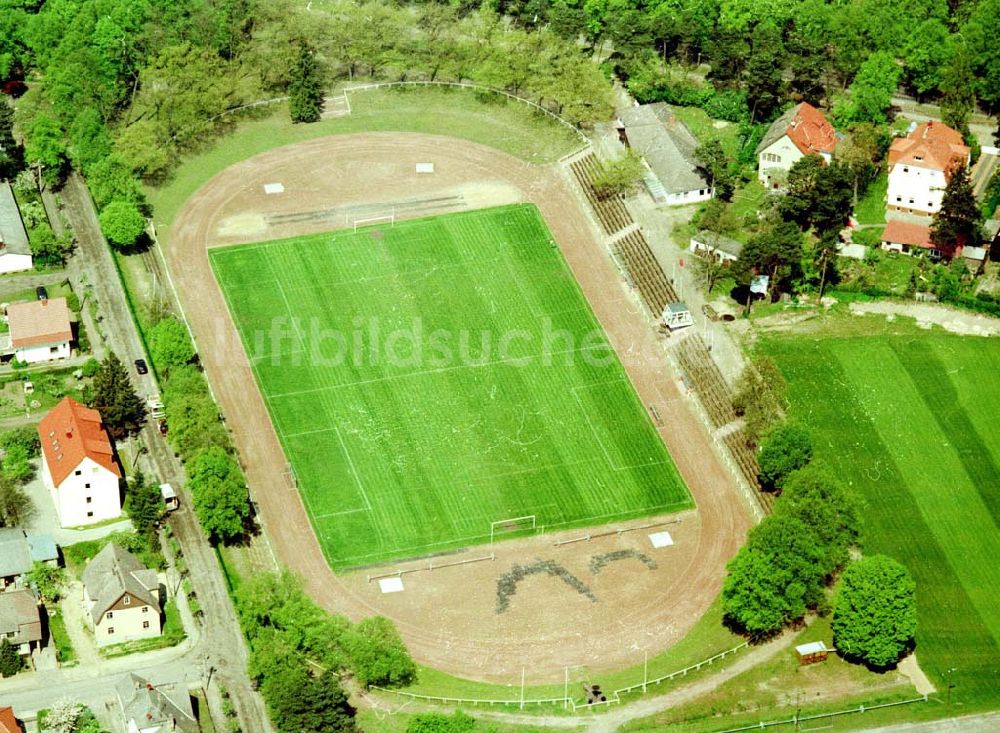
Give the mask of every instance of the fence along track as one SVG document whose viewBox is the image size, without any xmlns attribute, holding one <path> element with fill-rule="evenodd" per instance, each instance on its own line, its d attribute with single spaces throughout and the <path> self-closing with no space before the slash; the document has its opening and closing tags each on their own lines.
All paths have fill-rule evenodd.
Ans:
<svg viewBox="0 0 1000 733">
<path fill-rule="evenodd" d="M 606 234 L 614 234 L 625 229 L 634 223 L 632 218 L 621 198 L 616 195 L 608 197 L 600 196 L 594 187 L 594 181 L 602 171 L 602 164 L 592 152 L 570 163 L 571 169 L 575 176 Z"/>
</svg>

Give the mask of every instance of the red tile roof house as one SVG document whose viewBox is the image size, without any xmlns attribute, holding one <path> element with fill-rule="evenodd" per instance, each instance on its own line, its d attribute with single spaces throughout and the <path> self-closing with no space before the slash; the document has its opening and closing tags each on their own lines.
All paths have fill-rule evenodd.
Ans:
<svg viewBox="0 0 1000 733">
<path fill-rule="evenodd" d="M 121 513 L 121 473 L 110 439 L 105 431 L 98 411 L 86 407 L 67 396 L 43 418 L 38 427 L 42 450 L 42 477 L 53 499 L 62 527 L 73 527 L 92 524 L 119 517 Z"/>
<path fill-rule="evenodd" d="M 959 133 L 941 122 L 932 121 L 918 125 L 904 138 L 895 138 L 891 144 L 888 159 L 889 163 L 887 205 L 889 210 L 929 216 L 940 210 L 943 194 L 952 168 L 957 165 L 969 165 L 970 151 Z"/>
<path fill-rule="evenodd" d="M 828 164 L 831 160 L 837 140 L 835 130 L 820 111 L 808 103 L 803 102 L 787 111 L 772 124 L 757 147 L 758 167 L 758 179 L 767 189 L 780 189 L 784 185 L 788 172 L 795 162 L 808 155 L 820 155 Z"/>
<path fill-rule="evenodd" d="M 925 252 L 935 259 L 949 259 L 962 253 L 962 245 L 949 247 L 934 245 L 930 240 L 930 227 L 897 219 L 889 219 L 882 235 L 882 249 L 909 254 Z"/>
<path fill-rule="evenodd" d="M 71 356 L 70 343 L 73 339 L 70 318 L 70 312 L 65 297 L 14 303 L 7 306 L 7 317 L 10 334 L 11 347 L 16 359 L 25 363 L 34 363 L 67 358 Z"/>
<path fill-rule="evenodd" d="M 24 733 L 24 730 L 14 715 L 13 708 L 8 706 L 0 709 L 0 733 Z"/>
</svg>

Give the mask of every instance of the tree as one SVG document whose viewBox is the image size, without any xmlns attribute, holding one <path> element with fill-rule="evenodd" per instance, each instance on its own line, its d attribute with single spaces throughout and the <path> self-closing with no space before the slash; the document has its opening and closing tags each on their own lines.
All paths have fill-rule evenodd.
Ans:
<svg viewBox="0 0 1000 733">
<path fill-rule="evenodd" d="M 770 287 L 776 292 L 788 282 L 801 274 L 801 261 L 803 256 L 802 233 L 795 223 L 785 221 L 778 224 L 750 238 L 733 266 L 734 274 L 740 283 L 747 284 L 754 275 L 765 274 L 770 277 Z"/>
<path fill-rule="evenodd" d="M 126 500 L 127 504 L 126 509 L 137 532 L 145 538 L 150 546 L 154 545 L 155 532 L 165 515 L 165 506 L 158 486 L 155 482 L 149 481 L 142 472 L 137 472 L 131 479 L 128 486 Z"/>
<path fill-rule="evenodd" d="M 783 625 L 801 618 L 807 610 L 820 602 L 829 568 L 824 550 L 813 529 L 795 517 L 772 516 L 750 531 L 746 545 L 727 566 L 728 574 L 724 582 L 722 600 L 724 615 L 731 623 L 755 636 L 763 636 L 777 632 Z"/>
<path fill-rule="evenodd" d="M 827 233 L 839 233 L 847 224 L 852 207 L 853 191 L 853 177 L 848 167 L 837 162 L 833 162 L 822 169 L 814 191 L 814 200 L 810 215 L 811 224 L 816 234 L 821 237 Z"/>
<path fill-rule="evenodd" d="M 102 231 L 110 243 L 118 249 L 125 249 L 134 245 L 144 233 L 146 228 L 146 220 L 134 202 L 123 200 L 116 200 L 107 205 L 101 213 L 99 219 Z"/>
<path fill-rule="evenodd" d="M 15 483 L 22 484 L 27 483 L 34 475 L 35 470 L 27 449 L 21 445 L 13 445 L 6 450 L 1 463 L 3 475 Z"/>
<path fill-rule="evenodd" d="M 44 182 L 50 185 L 57 185 L 64 179 L 68 161 L 62 131 L 58 123 L 51 116 L 41 112 L 32 121 L 26 132 L 26 142 L 24 150 L 24 157 L 27 164 L 38 169 Z"/>
<path fill-rule="evenodd" d="M 416 675 L 416 668 L 393 623 L 384 617 L 377 616 L 364 619 L 351 630 L 345 639 L 345 645 L 355 677 L 362 686 L 374 685 L 393 687 L 406 685 L 413 681 Z"/>
<path fill-rule="evenodd" d="M 863 190 L 862 183 L 871 179 L 876 165 L 882 156 L 886 135 L 884 128 L 880 128 L 871 123 L 859 123 L 850 126 L 844 138 L 838 142 L 835 152 L 835 159 L 847 167 L 851 173 L 853 185 L 853 203 L 856 208 L 860 192 Z"/>
<path fill-rule="evenodd" d="M 36 588 L 43 601 L 52 602 L 58 601 L 65 587 L 66 579 L 66 572 L 63 568 L 36 561 L 26 575 L 27 583 Z"/>
<path fill-rule="evenodd" d="M 838 281 L 840 276 L 837 267 L 837 256 L 841 243 L 840 236 L 837 231 L 830 230 L 822 233 L 813 248 L 812 261 L 812 266 L 819 279 L 818 301 L 822 301 L 827 284 Z"/>
<path fill-rule="evenodd" d="M 952 52 L 948 27 L 940 18 L 928 18 L 920 23 L 908 37 L 902 52 L 904 82 L 915 92 L 918 100 L 922 100 L 929 94 L 938 91 L 942 83 L 942 70 L 948 66 Z"/>
<path fill-rule="evenodd" d="M 51 267 L 60 267 L 64 265 L 73 248 L 73 243 L 70 233 L 64 232 L 61 236 L 57 236 L 46 221 L 33 228 L 29 233 L 30 247 L 36 268 Z"/>
<path fill-rule="evenodd" d="M 22 667 L 22 660 L 17 650 L 5 636 L 0 642 L 0 676 L 5 677 L 13 676 L 19 672 Z"/>
<path fill-rule="evenodd" d="M 941 88 L 942 93 L 941 106 L 942 121 L 959 132 L 966 138 L 970 137 L 969 121 L 975 108 L 975 79 L 971 65 L 969 53 L 964 44 L 959 43 L 942 77 Z"/>
<path fill-rule="evenodd" d="M 758 457 L 761 484 L 768 489 L 782 488 L 786 477 L 806 465 L 812 458 L 812 444 L 808 431 L 794 424 L 784 423 L 773 429 L 763 441 Z"/>
<path fill-rule="evenodd" d="M 774 361 L 766 357 L 759 357 L 746 364 L 736 384 L 736 392 L 733 398 L 733 406 L 736 413 L 744 418 L 744 432 L 749 443 L 755 445 L 761 435 L 773 424 L 782 418 L 787 406 L 787 383 Z"/>
<path fill-rule="evenodd" d="M 15 481 L 6 475 L 0 475 L 0 526 L 17 526 L 25 524 L 35 514 L 35 508 L 31 499 Z"/>
<path fill-rule="evenodd" d="M 856 497 L 824 464 L 814 461 L 788 475 L 783 485 L 781 496 L 774 506 L 774 515 L 794 516 L 813 529 L 824 547 L 827 558 L 827 567 L 838 570 L 848 561 L 850 548 L 858 546 L 861 536 L 861 509 Z"/>
<path fill-rule="evenodd" d="M 17 143 L 13 134 L 14 111 L 12 106 L 7 102 L 5 97 L 0 97 L 0 179 L 9 178 L 14 178 L 23 166 L 23 151 Z"/>
<path fill-rule="evenodd" d="M 289 110 L 292 121 L 309 123 L 318 121 L 322 114 L 324 102 L 320 70 L 314 49 L 304 40 L 299 40 L 298 53 L 292 72 L 292 79 L 289 85 Z"/>
<path fill-rule="evenodd" d="M 202 526 L 214 542 L 231 542 L 244 536 L 250 516 L 250 504 L 244 479 L 233 458 L 220 447 L 213 446 L 196 455 L 188 465 L 189 487 L 194 497 L 194 506 Z"/>
<path fill-rule="evenodd" d="M 765 20 L 755 27 L 752 34 L 752 50 L 744 75 L 751 121 L 768 121 L 772 119 L 783 101 L 785 84 L 783 74 L 785 62 L 785 51 L 781 32 L 773 21 Z"/>
<path fill-rule="evenodd" d="M 168 373 L 171 368 L 187 365 L 194 358 L 194 349 L 186 326 L 179 319 L 168 317 L 160 320 L 154 325 L 149 334 L 150 355 L 158 368 Z"/>
<path fill-rule="evenodd" d="M 825 162 L 821 156 L 813 154 L 803 157 L 794 163 L 789 170 L 786 183 L 786 195 L 781 199 L 779 210 L 783 219 L 797 223 L 802 230 L 809 229 L 811 212 L 817 198 L 816 191 Z"/>
<path fill-rule="evenodd" d="M 850 87 L 849 100 L 835 108 L 834 115 L 843 123 L 871 122 L 877 124 L 885 124 L 888 120 L 888 113 L 892 105 L 892 97 L 896 90 L 901 71 L 892 53 L 885 51 L 876 51 L 863 63 Z"/>
<path fill-rule="evenodd" d="M 940 248 L 950 250 L 959 245 L 973 244 L 978 242 L 980 235 L 980 226 L 982 214 L 974 194 L 968 168 L 963 163 L 954 166 L 949 170 L 947 183 L 942 199 L 941 209 L 935 213 L 930 234 L 931 242 Z"/>
<path fill-rule="evenodd" d="M 18 427 L 0 433 L 0 447 L 7 451 L 15 446 L 19 446 L 23 448 L 27 454 L 29 459 L 34 459 L 40 457 L 40 439 L 37 430 L 31 426 Z"/>
<path fill-rule="evenodd" d="M 130 378 L 123 364 L 114 353 L 110 352 L 101 363 L 92 383 L 93 392 L 90 406 L 99 411 L 111 436 L 117 440 L 139 432 L 146 421 L 147 409 L 143 400 L 135 391 Z"/>
<path fill-rule="evenodd" d="M 857 660 L 876 668 L 893 666 L 912 642 L 917 630 L 916 585 L 906 568 L 892 558 L 882 555 L 874 555 L 862 559 L 849 566 L 843 575 L 837 596 L 831 625 L 836 647 L 845 658 Z"/>
<path fill-rule="evenodd" d="M 714 188 L 716 197 L 724 201 L 731 200 L 735 187 L 734 178 L 730 170 L 731 162 L 719 140 L 713 139 L 698 146 L 695 151 L 695 155 L 700 167 L 708 178 L 710 187 Z"/>
<path fill-rule="evenodd" d="M 697 279 L 706 289 L 710 296 L 715 285 L 728 269 L 721 260 L 712 254 L 704 254 L 695 257 L 692 262 L 692 269 Z M 708 233 L 707 238 L 711 239 L 717 236 L 713 233 Z"/>
<path fill-rule="evenodd" d="M 645 168 L 641 155 L 630 149 L 621 157 L 604 163 L 599 173 L 593 180 L 593 187 L 600 198 L 608 198 L 614 196 L 627 196 L 634 192 L 642 178 Z"/>
<path fill-rule="evenodd" d="M 313 678 L 301 662 L 282 667 L 275 675 L 264 679 L 261 689 L 280 733 L 354 733 L 357 729 L 354 720 L 354 709 L 350 704 L 338 680 L 328 670 Z"/>
</svg>

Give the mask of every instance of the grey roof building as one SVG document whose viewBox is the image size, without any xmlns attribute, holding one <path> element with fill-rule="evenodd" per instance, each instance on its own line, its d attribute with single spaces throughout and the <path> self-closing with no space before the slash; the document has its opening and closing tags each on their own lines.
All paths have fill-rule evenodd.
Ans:
<svg viewBox="0 0 1000 733">
<path fill-rule="evenodd" d="M 744 245 L 739 241 L 711 231 L 701 230 L 691 239 L 691 251 L 700 251 L 714 253 L 722 259 L 731 261 L 738 258 Z"/>
<path fill-rule="evenodd" d="M 173 683 L 154 685 L 147 680 L 130 673 L 117 684 L 115 690 L 120 711 L 122 715 L 125 729 L 129 733 L 168 733 L 172 731 L 179 731 L 183 733 L 199 733 L 200 729 L 194 714 L 189 691 L 180 683 Z"/>
<path fill-rule="evenodd" d="M 37 598 L 32 592 L 26 589 L 18 589 L 0 593 L 0 637 L 4 637 L 24 655 L 29 654 L 33 646 L 42 640 L 42 630 Z"/>
<path fill-rule="evenodd" d="M 159 581 L 156 571 L 147 568 L 134 556 L 114 543 L 108 543 L 89 563 L 81 574 L 86 596 L 92 604 L 90 608 L 90 613 L 95 624 L 125 595 L 129 594 L 150 607 L 161 610 L 159 599 Z"/>
<path fill-rule="evenodd" d="M 2 252 L 26 255 L 30 255 L 30 247 L 27 233 L 10 184 L 5 181 L 0 181 L 0 243 Z"/>
<path fill-rule="evenodd" d="M 21 584 L 23 577 L 31 568 L 34 562 L 54 564 L 58 562 L 58 550 L 52 537 L 44 534 L 30 534 L 19 528 L 0 528 L 0 591 L 11 584 Z"/>
<path fill-rule="evenodd" d="M 643 157 L 662 190 L 666 200 L 671 203 L 685 203 L 712 197 L 709 182 L 702 174 L 695 156 L 698 141 L 665 102 L 631 107 L 621 111 L 619 116 L 629 146 Z M 657 193 L 650 186 L 650 193 L 659 200 Z"/>
</svg>

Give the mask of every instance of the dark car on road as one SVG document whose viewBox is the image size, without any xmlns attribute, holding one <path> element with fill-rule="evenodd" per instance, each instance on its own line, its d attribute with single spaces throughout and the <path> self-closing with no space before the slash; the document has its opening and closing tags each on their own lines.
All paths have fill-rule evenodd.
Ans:
<svg viewBox="0 0 1000 733">
<path fill-rule="evenodd" d="M 41 301 L 44 301 L 48 299 L 47 289 L 43 286 L 36 286 L 36 298 Z"/>
<path fill-rule="evenodd" d="M 135 359 L 134 363 L 137 373 L 141 375 L 144 375 L 148 373 L 148 367 L 144 359 Z"/>
</svg>

